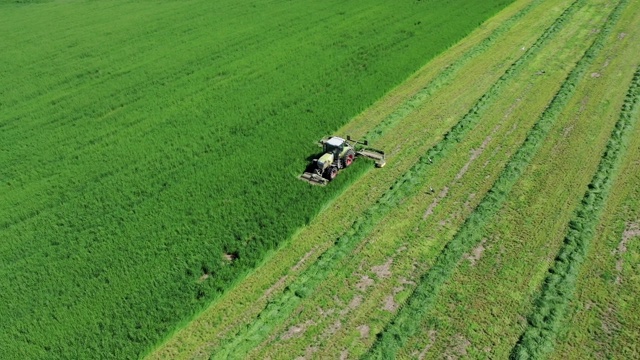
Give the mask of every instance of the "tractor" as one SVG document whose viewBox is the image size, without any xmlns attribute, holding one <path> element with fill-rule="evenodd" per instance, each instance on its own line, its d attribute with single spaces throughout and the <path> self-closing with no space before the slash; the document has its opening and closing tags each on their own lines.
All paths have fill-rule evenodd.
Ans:
<svg viewBox="0 0 640 360">
<path fill-rule="evenodd" d="M 346 139 L 334 136 L 323 139 L 319 142 L 323 149 L 323 155 L 313 161 L 311 168 L 300 176 L 300 179 L 316 185 L 325 185 L 332 180 L 338 175 L 339 170 L 349 167 L 353 163 L 357 157 L 365 157 L 375 160 L 376 166 L 382 168 L 385 164 L 385 155 L 383 151 L 367 148 L 369 141 L 362 141 L 352 140 L 349 135 Z"/>
</svg>

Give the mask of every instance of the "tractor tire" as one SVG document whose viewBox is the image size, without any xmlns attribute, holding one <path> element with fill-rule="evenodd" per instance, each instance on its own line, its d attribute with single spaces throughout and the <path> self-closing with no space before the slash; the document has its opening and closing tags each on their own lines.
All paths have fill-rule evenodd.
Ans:
<svg viewBox="0 0 640 360">
<path fill-rule="evenodd" d="M 349 151 L 344 158 L 343 162 L 345 168 L 350 166 L 353 162 L 355 159 L 355 154 L 353 151 Z"/>
<path fill-rule="evenodd" d="M 331 166 L 326 172 L 326 178 L 331 181 L 332 180 L 337 176 L 338 172 L 338 168 L 335 166 Z"/>
</svg>

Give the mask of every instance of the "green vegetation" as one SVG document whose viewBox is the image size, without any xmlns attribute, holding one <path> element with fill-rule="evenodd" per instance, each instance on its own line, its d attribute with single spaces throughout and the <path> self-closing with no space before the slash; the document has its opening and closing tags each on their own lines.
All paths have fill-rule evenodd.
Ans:
<svg viewBox="0 0 640 360">
<path fill-rule="evenodd" d="M 574 217 L 569 223 L 569 228 L 562 247 L 545 281 L 534 310 L 528 319 L 529 325 L 513 350 L 512 357 L 520 359 L 539 358 L 549 354 L 553 349 L 556 337 L 564 319 L 575 288 L 578 274 L 586 255 L 604 204 L 611 190 L 611 185 L 625 150 L 624 146 L 628 141 L 630 131 L 637 121 L 640 98 L 640 66 L 636 72 L 626 96 L 618 121 L 607 144 L 595 174 Z M 624 6 L 619 6 L 611 16 L 619 17 Z M 607 34 L 608 30 L 601 33 Z"/>
<path fill-rule="evenodd" d="M 627 0 L 584 0 L 400 1 L 362 0 L 354 2 L 252 1 L 8 1 L 0 1 L 0 77 L 7 86 L 0 88 L 0 255 L 1 349 L 6 358 L 151 358 L 155 359 L 406 358 L 534 358 L 637 357 L 639 266 L 638 176 L 640 163 L 640 59 L 640 3 Z M 387 152 L 387 165 L 379 171 L 362 159 L 327 187 L 315 187 L 296 179 L 318 150 L 314 142 L 331 133 L 363 138 Z"/>
<path fill-rule="evenodd" d="M 50 358 L 135 357 L 228 288 L 238 278 L 318 213 L 320 207 L 366 170 L 364 162 L 340 176 L 330 188 L 313 188 L 294 179 L 315 149 L 312 142 L 342 124 L 510 1 L 472 2 L 461 0 L 444 3 L 433 1 L 391 3 L 371 0 L 356 2 L 210 2 L 195 0 L 180 2 L 49 2 L 41 4 L 0 3 L 0 28 L 4 36 L 0 48 L 0 76 L 9 87 L 1 88 L 0 143 L 2 147 L 0 182 L 0 231 L 1 235 L 0 300 L 3 304 L 0 343 L 8 358 Z"/>
</svg>

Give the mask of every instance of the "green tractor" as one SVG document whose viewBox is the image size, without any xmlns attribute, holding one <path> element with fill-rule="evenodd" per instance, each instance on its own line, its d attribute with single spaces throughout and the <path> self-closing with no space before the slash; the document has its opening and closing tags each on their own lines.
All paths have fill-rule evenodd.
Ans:
<svg viewBox="0 0 640 360">
<path fill-rule="evenodd" d="M 320 141 L 323 151 L 323 155 L 314 161 L 310 170 L 301 175 L 300 179 L 316 185 L 325 185 L 332 180 L 338 175 L 339 170 L 349 167 L 357 157 L 365 157 L 375 160 L 376 166 L 382 168 L 385 164 L 385 155 L 383 151 L 364 148 L 368 145 L 367 141 L 362 142 L 352 139 L 348 136 L 344 139 L 340 137 L 332 136 L 334 137 L 325 138 Z"/>
</svg>

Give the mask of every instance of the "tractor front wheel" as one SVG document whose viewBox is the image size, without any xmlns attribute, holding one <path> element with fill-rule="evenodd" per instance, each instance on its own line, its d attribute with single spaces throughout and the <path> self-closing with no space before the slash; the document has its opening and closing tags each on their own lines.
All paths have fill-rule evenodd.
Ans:
<svg viewBox="0 0 640 360">
<path fill-rule="evenodd" d="M 335 179 L 338 173 L 338 168 L 334 166 L 333 166 L 328 169 L 328 179 L 331 180 Z"/>
</svg>

